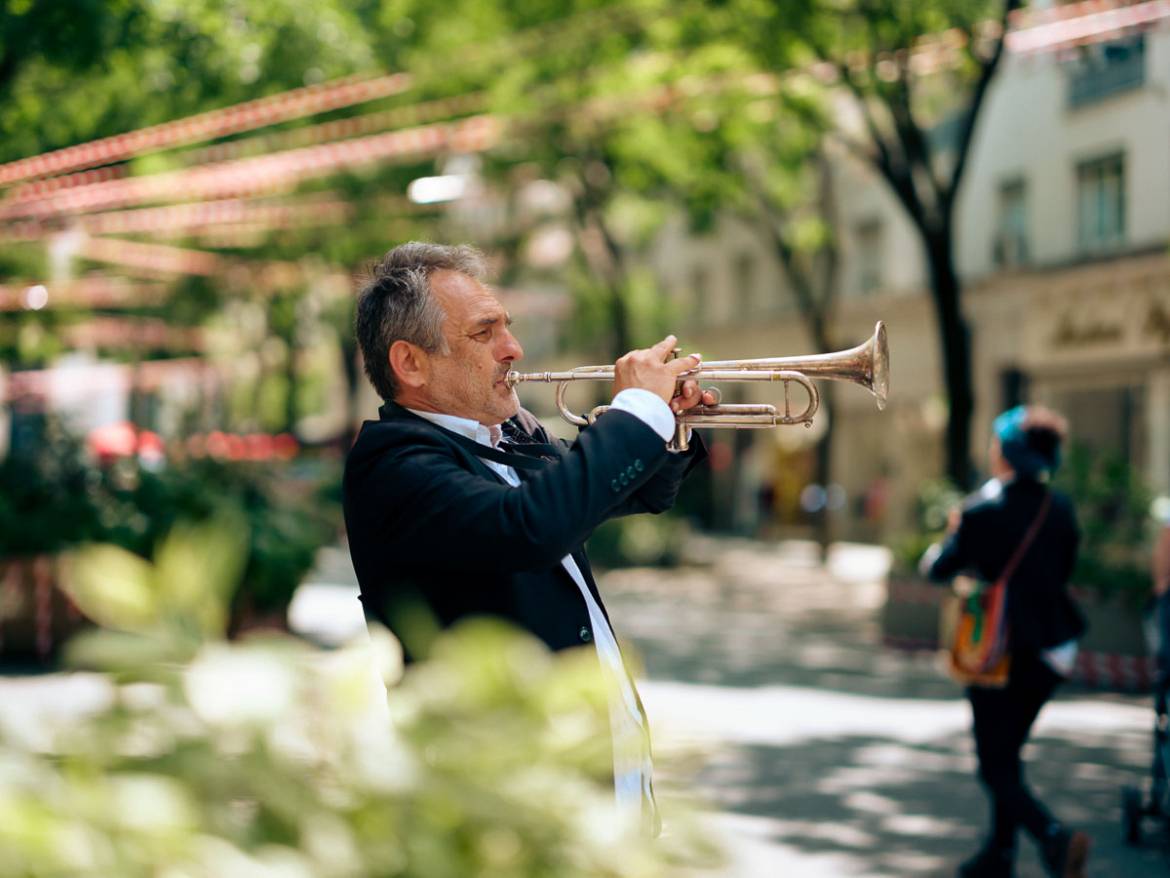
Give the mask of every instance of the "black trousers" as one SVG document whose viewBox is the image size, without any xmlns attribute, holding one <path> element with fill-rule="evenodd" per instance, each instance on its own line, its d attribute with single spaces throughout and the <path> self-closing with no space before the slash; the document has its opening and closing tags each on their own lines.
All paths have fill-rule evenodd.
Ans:
<svg viewBox="0 0 1170 878">
<path fill-rule="evenodd" d="M 991 803 L 991 845 L 1004 850 L 1014 849 L 1018 830 L 1021 826 L 1039 841 L 1046 838 L 1055 821 L 1052 815 L 1031 792 L 1025 782 L 1021 752 L 1040 711 L 1063 679 L 1034 653 L 1013 654 L 1009 684 L 1003 689 L 969 687 L 967 694 L 972 707 L 979 778 Z"/>
</svg>

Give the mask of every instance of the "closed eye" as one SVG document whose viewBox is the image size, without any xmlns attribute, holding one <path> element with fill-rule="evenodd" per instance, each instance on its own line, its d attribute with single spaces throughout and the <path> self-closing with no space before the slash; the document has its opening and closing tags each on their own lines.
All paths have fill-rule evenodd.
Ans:
<svg viewBox="0 0 1170 878">
<path fill-rule="evenodd" d="M 468 337 L 474 340 L 482 342 L 490 341 L 493 337 L 494 329 L 502 323 L 506 328 L 512 325 L 512 316 L 505 311 L 501 320 L 500 316 L 496 315 L 485 317 L 478 321 L 476 329 L 469 333 Z"/>
</svg>

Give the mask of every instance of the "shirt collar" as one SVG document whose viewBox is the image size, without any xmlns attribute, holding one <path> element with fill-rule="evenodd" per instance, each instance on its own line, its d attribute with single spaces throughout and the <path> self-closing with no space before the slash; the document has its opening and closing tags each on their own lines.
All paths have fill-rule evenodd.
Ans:
<svg viewBox="0 0 1170 878">
<path fill-rule="evenodd" d="M 497 425 L 486 426 L 474 420 L 447 414 L 411 409 L 406 409 L 414 414 L 453 432 L 471 439 L 488 447 L 494 448 L 498 446 L 502 434 L 501 427 Z"/>
</svg>

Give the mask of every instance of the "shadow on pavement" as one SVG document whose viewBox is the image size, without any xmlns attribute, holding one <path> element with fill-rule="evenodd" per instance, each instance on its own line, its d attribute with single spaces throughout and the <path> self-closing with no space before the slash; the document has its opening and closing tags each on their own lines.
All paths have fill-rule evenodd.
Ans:
<svg viewBox="0 0 1170 878">
<path fill-rule="evenodd" d="M 979 844 L 987 822 L 987 805 L 976 778 L 968 711 L 960 689 L 941 672 L 933 656 L 896 653 L 881 646 L 877 620 L 884 593 L 879 579 L 832 577 L 820 564 L 788 563 L 768 546 L 732 545 L 705 565 L 666 570 L 630 569 L 607 572 L 601 584 L 618 632 L 629 639 L 645 664 L 644 698 L 663 751 L 689 748 L 697 766 L 691 787 L 706 797 L 741 851 L 756 846 L 756 859 L 720 872 L 720 876 L 948 876 Z M 1119 805 L 1121 785 L 1147 782 L 1153 712 L 1143 698 L 1068 689 L 1044 710 L 1025 756 L 1031 786 L 1061 819 L 1093 835 L 1090 876 L 1170 875 L 1170 860 L 1161 837 L 1136 850 L 1123 845 Z M 1020 878 L 1044 875 L 1032 843 L 1021 836 Z"/>
<path fill-rule="evenodd" d="M 697 786 L 723 811 L 769 818 L 769 841 L 836 864 L 837 875 L 940 876 L 953 874 L 955 865 L 979 845 L 986 822 L 986 802 L 974 778 L 974 760 L 966 737 L 911 745 L 881 737 L 849 736 L 813 740 L 785 746 L 729 746 L 712 753 L 696 779 Z M 1123 757 L 1117 748 L 1079 745 L 1046 737 L 1031 748 L 1029 779 L 1035 791 L 1062 820 L 1090 832 L 1095 841 L 1092 876 L 1169 875 L 1165 853 L 1156 843 L 1141 849 L 1126 848 L 1120 840 L 1117 773 L 1102 769 Z M 1044 874 L 1030 839 L 1021 834 L 1020 877 Z"/>
<path fill-rule="evenodd" d="M 830 581 L 821 568 L 784 567 L 765 556 L 743 552 L 724 554 L 712 568 L 634 569 L 611 571 L 602 578 L 602 590 L 619 635 L 632 641 L 650 679 L 683 680 L 726 686 L 794 685 L 861 694 L 947 699 L 955 697 L 957 687 L 938 673 L 933 656 L 898 654 L 881 647 L 876 615 L 884 593 L 880 582 Z"/>
</svg>

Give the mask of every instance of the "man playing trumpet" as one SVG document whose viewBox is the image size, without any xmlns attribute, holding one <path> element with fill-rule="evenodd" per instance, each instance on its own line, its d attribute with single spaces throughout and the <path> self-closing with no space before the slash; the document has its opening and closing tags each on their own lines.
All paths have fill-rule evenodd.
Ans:
<svg viewBox="0 0 1170 878">
<path fill-rule="evenodd" d="M 707 455 L 700 440 L 683 453 L 670 453 L 665 445 L 675 434 L 676 414 L 717 400 L 683 375 L 700 364 L 697 354 L 672 360 L 673 335 L 650 348 L 627 353 L 614 366 L 613 399 L 608 412 L 570 444 L 555 440 L 519 403 L 507 374 L 524 353 L 510 329 L 510 317 L 486 284 L 484 256 L 471 247 L 408 243 L 386 253 L 359 294 L 355 327 L 368 378 L 384 401 L 379 420 L 365 422 L 347 459 L 344 480 L 344 511 L 351 553 L 367 615 L 397 633 L 411 659 L 426 651 L 425 637 L 409 620 L 428 616 L 442 628 L 472 615 L 498 616 L 528 631 L 554 650 L 592 643 L 610 687 L 616 797 L 619 804 L 656 823 L 646 717 L 621 655 L 582 546 L 603 521 L 619 515 L 669 510 L 685 475 Z"/>
</svg>

